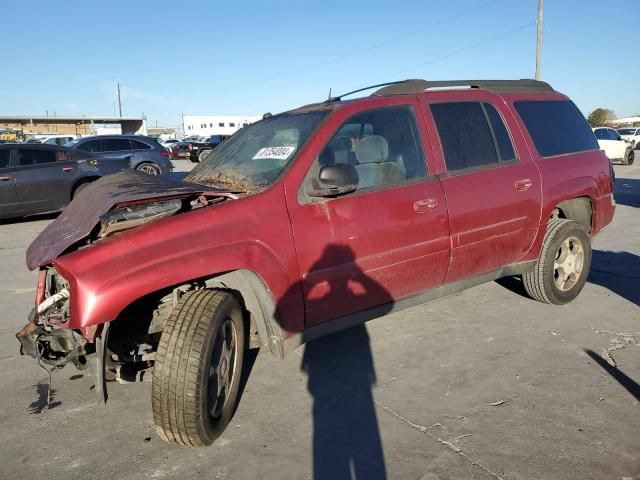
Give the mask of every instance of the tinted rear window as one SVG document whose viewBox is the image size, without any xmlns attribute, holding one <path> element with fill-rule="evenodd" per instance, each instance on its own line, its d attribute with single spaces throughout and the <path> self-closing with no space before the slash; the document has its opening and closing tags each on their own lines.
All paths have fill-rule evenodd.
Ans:
<svg viewBox="0 0 640 480">
<path fill-rule="evenodd" d="M 6 168 L 9 166 L 10 150 L 0 150 L 0 168 Z"/>
<path fill-rule="evenodd" d="M 595 137 L 582 114 L 572 102 L 568 101 L 518 101 L 514 103 L 515 108 L 522 119 L 531 137 L 536 148 L 541 156 L 546 157 L 597 149 L 599 148 Z"/>
<path fill-rule="evenodd" d="M 134 150 L 148 150 L 152 148 L 152 147 L 140 141 L 134 139 L 130 140 Z"/>
<path fill-rule="evenodd" d="M 18 164 L 21 166 L 35 165 L 47 163 L 52 163 L 57 161 L 56 151 L 52 150 L 40 150 L 22 149 L 18 149 Z"/>
<path fill-rule="evenodd" d="M 104 139 L 103 142 L 103 147 L 105 152 L 118 151 L 126 151 L 131 150 L 131 145 L 128 139 Z"/>
<path fill-rule="evenodd" d="M 457 102 L 453 103 L 438 103 L 430 105 L 441 143 L 448 172 L 490 165 L 498 164 L 498 158 L 492 134 L 481 103 L 476 102 Z"/>
<path fill-rule="evenodd" d="M 500 161 L 511 161 L 516 159 L 516 157 L 510 137 L 499 113 L 493 106 L 485 102 L 483 105 L 489 119 L 498 149 L 500 156 Z"/>
</svg>

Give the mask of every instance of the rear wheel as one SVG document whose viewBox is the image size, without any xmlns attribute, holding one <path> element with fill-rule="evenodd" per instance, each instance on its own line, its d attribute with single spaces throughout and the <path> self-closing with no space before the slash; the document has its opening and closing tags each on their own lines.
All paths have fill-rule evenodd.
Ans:
<svg viewBox="0 0 640 480">
<path fill-rule="evenodd" d="M 542 302 L 561 305 L 572 301 L 581 291 L 586 281 L 591 266 L 591 250 L 590 239 L 584 226 L 574 221 L 564 219 L 552 218 L 549 222 L 538 262 L 533 270 L 523 275 L 523 283 L 527 292 L 532 298 Z"/>
<path fill-rule="evenodd" d="M 633 165 L 634 161 L 634 151 L 633 149 L 629 149 L 625 155 L 624 160 L 624 164 L 627 165 Z"/>
<path fill-rule="evenodd" d="M 159 167 L 155 164 L 148 162 L 147 162 L 139 164 L 136 168 L 136 170 L 150 175 L 160 175 L 161 172 Z"/>
<path fill-rule="evenodd" d="M 209 446 L 225 429 L 232 417 L 237 401 L 245 347 L 245 334 L 243 314 L 240 304 L 233 295 L 225 291 L 203 289 L 185 294 L 173 311 L 164 328 L 157 351 L 152 383 L 152 403 L 154 419 L 159 436 L 167 442 L 188 446 Z"/>
<path fill-rule="evenodd" d="M 198 153 L 198 160 L 199 162 L 203 162 L 208 157 L 211 152 L 211 150 L 204 150 Z"/>
</svg>

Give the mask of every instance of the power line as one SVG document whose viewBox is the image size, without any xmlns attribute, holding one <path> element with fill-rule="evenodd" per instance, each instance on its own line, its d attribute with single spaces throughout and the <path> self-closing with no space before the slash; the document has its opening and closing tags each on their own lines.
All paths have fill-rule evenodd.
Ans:
<svg viewBox="0 0 640 480">
<path fill-rule="evenodd" d="M 391 77 L 397 78 L 397 75 L 428 65 L 447 59 L 451 57 L 477 48 L 518 32 L 527 28 L 535 24 L 537 22 L 533 21 L 521 25 L 514 29 L 509 30 L 498 35 L 489 38 L 483 41 L 471 44 L 462 48 L 446 54 L 407 68 L 387 74 L 384 76 L 371 80 L 372 83 L 379 81 L 385 80 Z M 306 101 L 301 101 L 295 104 L 289 103 L 273 109 L 277 111 L 282 107 L 284 108 L 298 105 Z M 306 102 L 309 103 L 308 99 Z"/>
<path fill-rule="evenodd" d="M 261 84 L 281 78 L 315 70 L 322 67 L 372 51 L 408 38 L 452 21 L 495 3 L 500 0 L 490 0 L 481 4 L 432 23 L 418 29 L 373 45 L 344 55 L 332 58 L 320 63 L 276 75 L 245 84 L 240 85 L 241 88 Z"/>
<path fill-rule="evenodd" d="M 470 45 L 433 59 L 389 74 L 384 77 L 379 78 L 384 79 L 422 67 L 448 58 L 477 48 L 525 29 L 526 28 L 535 24 L 537 22 L 534 21 L 523 24 L 516 28 L 485 40 L 481 42 Z"/>
</svg>

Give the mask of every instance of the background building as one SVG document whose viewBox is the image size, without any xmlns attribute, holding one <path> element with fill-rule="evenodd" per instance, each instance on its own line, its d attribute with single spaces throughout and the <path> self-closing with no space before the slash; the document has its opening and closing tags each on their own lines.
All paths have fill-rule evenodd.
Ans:
<svg viewBox="0 0 640 480">
<path fill-rule="evenodd" d="M 636 127 L 640 126 L 640 116 L 636 116 L 632 117 L 620 118 L 610 122 L 615 128 L 624 127 Z"/>
<path fill-rule="evenodd" d="M 185 136 L 200 135 L 204 136 L 217 135 L 231 135 L 244 126 L 262 119 L 262 116 L 240 115 L 183 115 L 183 127 Z"/>
<path fill-rule="evenodd" d="M 146 135 L 147 131 L 145 118 L 139 117 L 98 117 L 22 116 L 0 116 L 0 128 L 16 131 L 20 137 L 31 137 L 36 134 L 66 134 L 82 136 L 96 134 L 135 134 Z"/>
</svg>

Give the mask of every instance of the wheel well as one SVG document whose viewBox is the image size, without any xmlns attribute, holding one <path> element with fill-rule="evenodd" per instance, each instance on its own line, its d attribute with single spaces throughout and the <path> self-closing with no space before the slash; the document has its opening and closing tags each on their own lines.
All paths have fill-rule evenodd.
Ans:
<svg viewBox="0 0 640 480">
<path fill-rule="evenodd" d="M 591 199 L 588 197 L 577 197 L 559 203 L 552 211 L 551 217 L 561 218 L 573 220 L 585 226 L 590 231 L 592 227 L 592 218 L 593 212 Z"/>
<path fill-rule="evenodd" d="M 260 277 L 250 270 L 237 270 L 205 278 L 198 279 L 182 284 L 152 292 L 134 301 L 125 308 L 112 323 L 111 350 L 131 350 L 132 343 L 157 343 L 165 321 L 181 296 L 188 291 L 201 288 L 215 288 L 225 290 L 233 294 L 241 304 L 246 314 L 250 349 L 267 345 L 276 357 L 283 358 L 285 354 L 284 335 L 277 320 L 275 303 Z M 127 348 L 118 347 L 119 343 Z"/>
<path fill-rule="evenodd" d="M 91 176 L 89 177 L 84 177 L 78 180 L 73 186 L 72 191 L 71 189 L 70 199 L 72 199 L 76 192 L 77 188 L 84 184 L 90 183 L 99 179 L 101 177 L 97 176 Z"/>
</svg>

